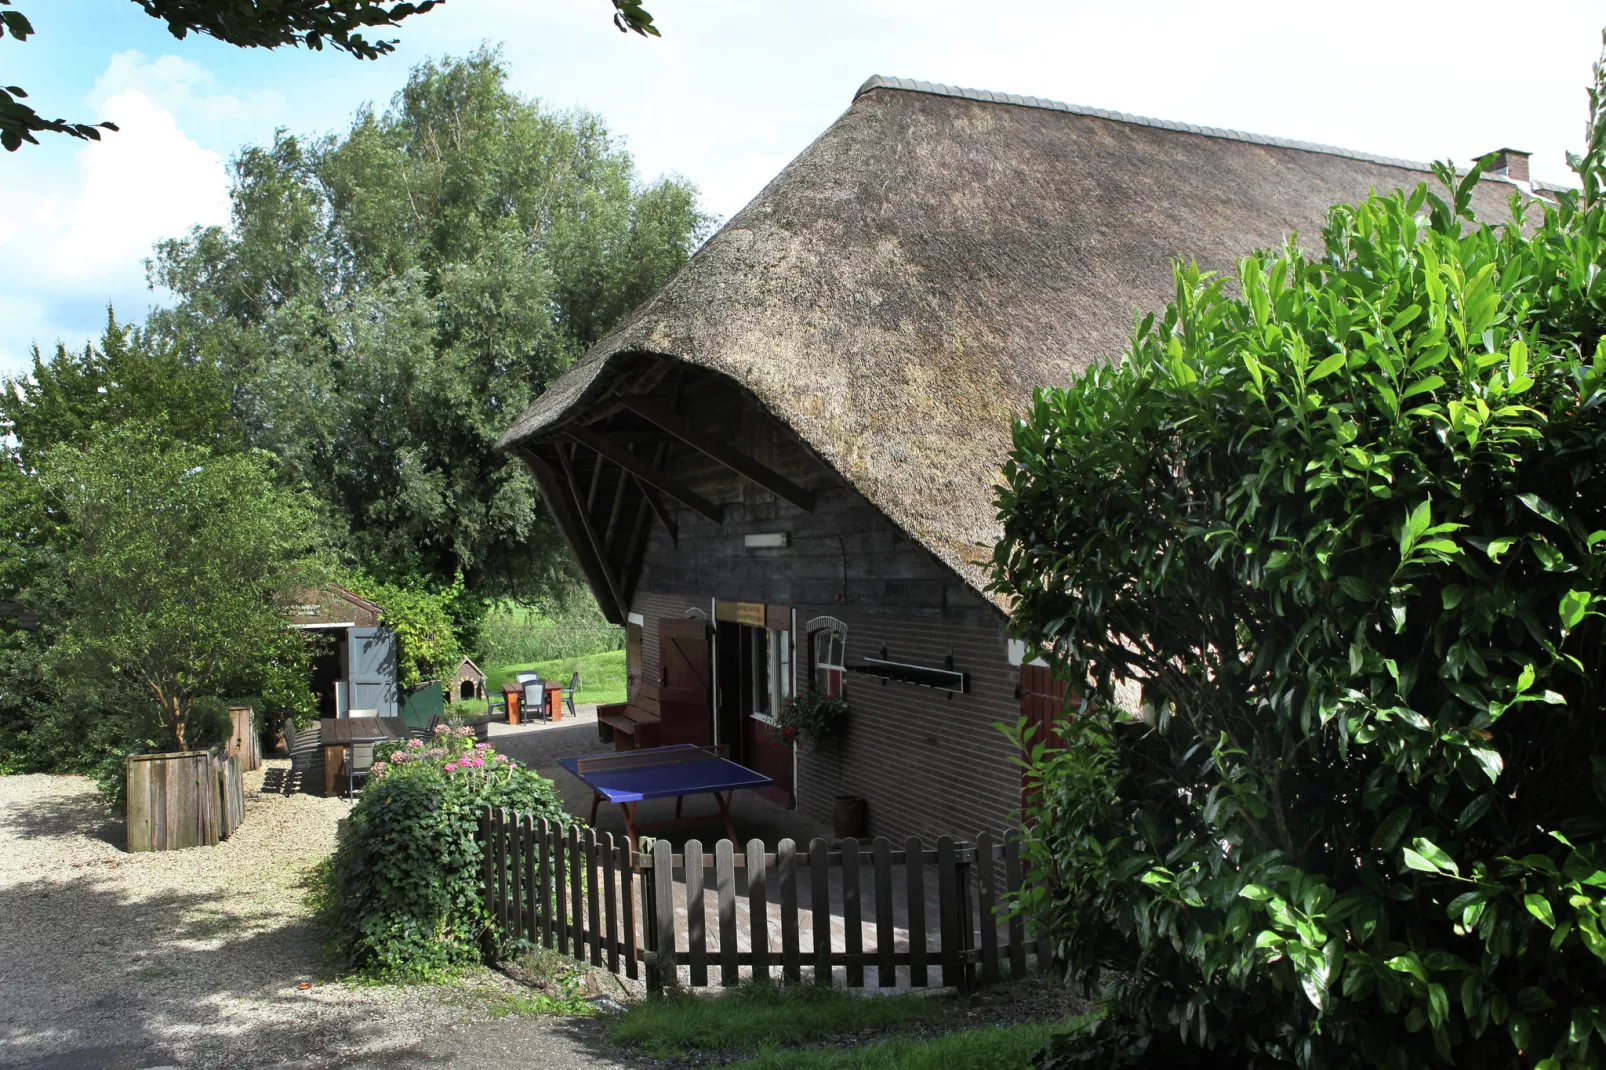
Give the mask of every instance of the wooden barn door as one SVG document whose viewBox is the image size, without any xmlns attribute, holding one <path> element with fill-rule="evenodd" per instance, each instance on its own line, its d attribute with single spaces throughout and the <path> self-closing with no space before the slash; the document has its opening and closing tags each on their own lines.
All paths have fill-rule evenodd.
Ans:
<svg viewBox="0 0 1606 1070">
<path fill-rule="evenodd" d="M 393 717 L 398 715 L 397 660 L 398 655 L 396 635 L 384 627 L 355 627 L 350 630 L 350 689 L 349 710 L 376 709 L 378 717 Z"/>
<path fill-rule="evenodd" d="M 662 745 L 687 743 L 703 746 L 712 744 L 712 720 L 710 702 L 710 648 L 707 622 L 701 619 L 671 619 L 660 620 L 660 741 Z"/>
<path fill-rule="evenodd" d="M 1020 694 L 1020 713 L 1029 728 L 1032 745 L 1042 741 L 1051 749 L 1062 744 L 1052 729 L 1064 712 L 1067 681 L 1053 677 L 1051 669 L 1045 666 L 1023 665 L 1021 669 Z M 1022 778 L 1022 808 L 1029 806 L 1037 790 L 1036 778 L 1023 769 Z"/>
</svg>

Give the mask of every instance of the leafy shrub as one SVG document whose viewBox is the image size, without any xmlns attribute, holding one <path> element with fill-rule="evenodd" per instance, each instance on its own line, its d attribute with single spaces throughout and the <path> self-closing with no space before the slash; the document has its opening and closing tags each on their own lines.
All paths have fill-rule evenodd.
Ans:
<svg viewBox="0 0 1606 1070">
<path fill-rule="evenodd" d="M 402 978 L 430 976 L 476 962 L 480 959 L 479 940 L 490 921 L 483 908 L 481 885 L 482 850 L 476 835 L 484 807 L 502 807 L 551 819 L 565 817 L 551 782 L 473 740 L 471 730 L 442 728 L 433 740 L 378 747 L 372 773 L 348 819 L 333 857 L 313 875 L 312 900 L 328 932 L 328 948 L 337 959 L 371 976 Z"/>
<path fill-rule="evenodd" d="M 1606 232 L 1603 88 L 1598 84 L 1582 191 L 1516 207 L 1519 225 L 1496 229 L 1473 220 L 1469 199 L 1479 176 L 1438 169 L 1447 197 L 1420 188 L 1332 210 L 1319 261 L 1290 247 L 1240 262 L 1235 285 L 1179 266 L 1175 303 L 1137 324 L 1129 354 L 1063 390 L 1042 390 L 1017 432 L 999 504 L 1006 531 L 995 560 L 997 588 L 1016 600 L 1016 628 L 1094 696 L 1065 729 L 1065 751 L 1036 750 L 1042 782 L 1031 863 L 1047 880 L 1025 904 L 1046 917 L 1068 971 L 1085 985 L 1108 984 L 1114 1019 L 1256 1067 L 1597 1067 L 1606 1062 L 1606 933 L 1606 760 L 1600 601 L 1606 598 Z M 1143 720 L 1115 709 L 1113 687 L 1123 679 L 1142 685 Z"/>
<path fill-rule="evenodd" d="M 485 665 L 507 665 L 573 658 L 623 649 L 625 641 L 624 630 L 613 626 L 526 625 L 494 620 L 483 628 L 480 641 Z"/>
</svg>

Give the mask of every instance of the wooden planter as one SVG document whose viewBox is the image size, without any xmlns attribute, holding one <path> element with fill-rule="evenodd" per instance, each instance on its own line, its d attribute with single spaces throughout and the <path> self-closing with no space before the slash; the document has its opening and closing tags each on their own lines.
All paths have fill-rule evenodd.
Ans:
<svg viewBox="0 0 1606 1070">
<path fill-rule="evenodd" d="M 128 850 L 132 852 L 170 850 L 214 845 L 231 835 L 243 819 L 242 761 L 239 755 L 228 756 L 218 751 L 184 751 L 126 757 Z"/>
</svg>

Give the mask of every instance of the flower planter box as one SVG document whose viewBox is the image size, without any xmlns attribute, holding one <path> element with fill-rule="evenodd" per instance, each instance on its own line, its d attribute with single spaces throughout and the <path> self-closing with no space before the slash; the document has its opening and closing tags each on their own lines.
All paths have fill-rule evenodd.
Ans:
<svg viewBox="0 0 1606 1070">
<path fill-rule="evenodd" d="M 199 846 L 212 846 L 231 835 L 243 819 L 244 799 L 241 756 L 214 751 L 183 751 L 129 756 L 124 760 L 127 780 L 127 840 L 129 852 L 173 850 Z"/>
</svg>

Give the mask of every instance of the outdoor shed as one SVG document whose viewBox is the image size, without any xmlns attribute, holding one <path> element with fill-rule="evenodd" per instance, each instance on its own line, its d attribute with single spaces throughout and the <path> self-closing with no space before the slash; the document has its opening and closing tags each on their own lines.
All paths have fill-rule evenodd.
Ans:
<svg viewBox="0 0 1606 1070">
<path fill-rule="evenodd" d="M 345 717 L 350 710 L 377 710 L 379 716 L 396 716 L 399 704 L 397 642 L 395 635 L 384 625 L 382 607 L 344 588 L 332 584 L 300 593 L 291 626 L 311 631 L 323 637 L 324 643 L 313 659 L 313 689 L 318 698 L 320 717 Z"/>
<path fill-rule="evenodd" d="M 1120 354 L 1136 309 L 1160 309 L 1173 293 L 1171 265 L 1179 257 L 1229 272 L 1239 257 L 1295 234 L 1315 245 L 1329 205 L 1433 180 L 1427 165 L 1303 143 L 1117 114 L 1030 98 L 878 77 L 863 84 L 848 110 L 644 303 L 512 423 L 500 444 L 524 460 L 606 615 L 630 629 L 631 702 L 661 715 L 661 742 L 727 743 L 738 760 L 775 778 L 777 800 L 824 818 L 839 793 L 867 798 L 870 834 L 936 836 L 1001 831 L 1021 802 L 1020 772 L 996 723 L 1053 716 L 1062 691 L 1009 640 L 1006 609 L 987 589 L 989 560 L 1000 532 L 992 499 L 1012 427 L 1038 385 L 1065 385 L 1091 362 Z M 807 687 L 846 695 L 851 718 L 845 739 L 806 754 L 778 741 L 769 726 L 780 704 Z M 1474 194 L 1481 217 L 1505 218 L 1508 197 L 1532 195 L 1523 155 L 1508 151 Z"/>
</svg>

